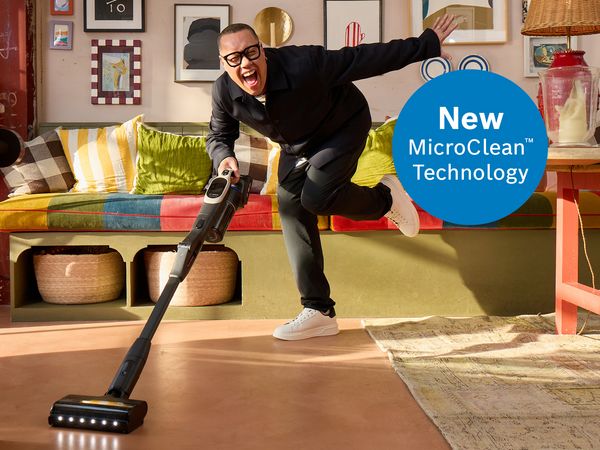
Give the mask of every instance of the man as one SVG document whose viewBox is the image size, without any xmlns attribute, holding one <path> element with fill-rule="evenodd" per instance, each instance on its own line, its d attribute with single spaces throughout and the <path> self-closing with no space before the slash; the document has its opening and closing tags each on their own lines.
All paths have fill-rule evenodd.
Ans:
<svg viewBox="0 0 600 450">
<path fill-rule="evenodd" d="M 242 122 L 282 145 L 278 172 L 279 184 L 277 194 L 285 244 L 304 308 L 296 319 L 276 328 L 274 338 L 293 340 L 338 334 L 338 328 L 328 282 L 324 274 L 323 256 L 317 224 L 317 215 L 340 215 L 357 220 L 379 219 L 385 215 L 394 222 L 406 236 L 415 236 L 419 229 L 419 216 L 396 176 L 385 176 L 378 185 L 372 188 L 357 186 L 350 181 L 355 171 L 371 125 L 371 119 L 367 100 L 351 82 L 402 68 L 411 63 L 440 55 L 441 44 L 456 27 L 451 16 L 445 15 L 419 37 L 328 51 L 319 46 L 291 46 L 279 48 L 263 48 L 254 30 L 246 24 L 232 24 L 222 31 L 217 40 L 221 62 L 226 72 L 214 83 L 210 129 L 207 139 L 207 150 L 218 173 L 230 168 L 239 177 L 238 164 L 233 150 L 235 141 L 239 136 L 239 123 Z"/>
</svg>

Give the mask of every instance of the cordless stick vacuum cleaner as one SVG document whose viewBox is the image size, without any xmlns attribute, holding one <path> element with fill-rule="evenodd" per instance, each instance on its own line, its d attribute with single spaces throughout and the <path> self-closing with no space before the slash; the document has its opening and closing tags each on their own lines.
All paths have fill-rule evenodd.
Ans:
<svg viewBox="0 0 600 450">
<path fill-rule="evenodd" d="M 130 348 L 119 368 L 106 394 L 102 396 L 69 395 L 55 402 L 47 419 L 51 426 L 128 433 L 141 426 L 147 411 L 146 401 L 128 399 L 143 369 L 151 347 L 151 340 L 156 331 L 179 284 L 184 280 L 190 269 L 205 240 L 209 242 L 220 242 L 236 210 L 244 206 L 248 200 L 251 178 L 243 175 L 237 184 L 232 185 L 230 181 L 232 171 L 226 170 L 221 175 L 212 179 L 207 188 L 203 205 L 190 233 L 178 244 L 176 258 L 167 282 L 140 335 Z"/>
</svg>

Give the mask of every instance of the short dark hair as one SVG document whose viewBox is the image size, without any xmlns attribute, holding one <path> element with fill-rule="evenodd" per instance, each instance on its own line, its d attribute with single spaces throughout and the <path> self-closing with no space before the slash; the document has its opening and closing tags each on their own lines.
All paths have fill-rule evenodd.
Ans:
<svg viewBox="0 0 600 450">
<path fill-rule="evenodd" d="M 217 45 L 220 49 L 220 43 L 222 36 L 239 32 L 245 30 L 249 31 L 259 42 L 260 40 L 255 30 L 249 25 L 244 23 L 234 23 L 229 25 L 221 31 L 217 37 Z"/>
</svg>

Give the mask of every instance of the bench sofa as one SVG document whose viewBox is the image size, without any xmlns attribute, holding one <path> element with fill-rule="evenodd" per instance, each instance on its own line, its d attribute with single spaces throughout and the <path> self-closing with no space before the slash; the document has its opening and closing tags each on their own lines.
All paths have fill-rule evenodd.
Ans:
<svg viewBox="0 0 600 450">
<path fill-rule="evenodd" d="M 441 315 L 467 316 L 480 314 L 501 315 L 551 312 L 554 308 L 555 193 L 549 191 L 535 193 L 518 211 L 497 222 L 478 227 L 456 227 L 419 210 L 422 228 L 420 235 L 412 240 L 403 236 L 386 220 L 357 222 L 340 217 L 324 217 L 320 219 L 327 274 L 339 317 L 373 317 Z M 148 246 L 177 244 L 190 228 L 202 204 L 202 195 L 144 195 L 121 193 L 43 193 L 13 197 L 0 203 L 0 231 L 10 234 L 11 318 L 17 321 L 136 319 L 147 317 L 151 309 L 142 254 Z M 235 300 L 221 305 L 198 307 L 170 307 L 166 317 L 176 319 L 286 318 L 297 314 L 299 305 L 281 234 L 275 194 L 252 193 L 246 208 L 236 214 L 223 243 L 239 256 L 239 283 Z M 119 252 L 125 264 L 126 281 L 122 297 L 112 302 L 83 305 L 54 305 L 43 302 L 37 289 L 33 268 L 33 251 L 42 247 L 71 246 L 107 246 Z M 600 197 L 597 193 L 587 192 L 581 195 L 580 205 L 592 260 L 599 256 Z M 206 124 L 151 124 L 160 130 L 183 135 L 201 135 L 206 132 Z M 62 125 L 65 129 L 104 124 L 42 124 L 40 133 Z M 586 280 L 586 265 L 582 263 L 582 279 Z"/>
</svg>

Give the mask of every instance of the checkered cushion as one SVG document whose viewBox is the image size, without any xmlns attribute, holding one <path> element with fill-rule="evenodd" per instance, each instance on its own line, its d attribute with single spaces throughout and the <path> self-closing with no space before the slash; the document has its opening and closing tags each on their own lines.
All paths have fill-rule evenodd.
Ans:
<svg viewBox="0 0 600 450">
<path fill-rule="evenodd" d="M 56 131 L 52 130 L 30 141 L 25 143 L 25 154 L 20 164 L 0 169 L 4 175 L 5 182 L 10 190 L 9 197 L 26 194 L 62 192 L 68 191 L 73 185 L 75 181 L 62 147 L 61 142 Z"/>
<path fill-rule="evenodd" d="M 274 144 L 266 138 L 262 137 L 257 137 L 241 132 L 234 149 L 238 162 L 241 175 L 250 175 L 253 181 L 251 187 L 250 193 L 260 193 L 264 186 L 267 178 L 267 172 L 269 157 L 269 153 Z"/>
</svg>

